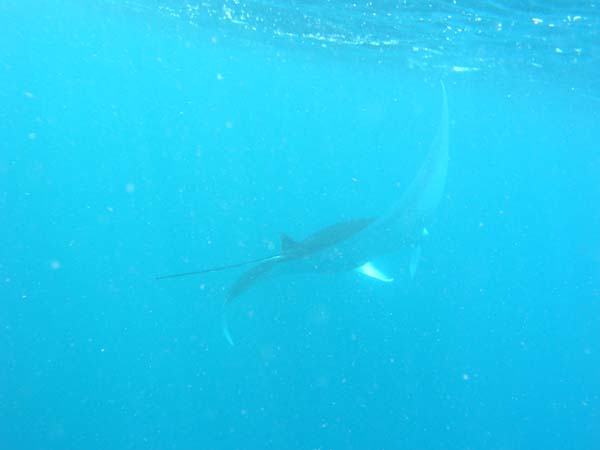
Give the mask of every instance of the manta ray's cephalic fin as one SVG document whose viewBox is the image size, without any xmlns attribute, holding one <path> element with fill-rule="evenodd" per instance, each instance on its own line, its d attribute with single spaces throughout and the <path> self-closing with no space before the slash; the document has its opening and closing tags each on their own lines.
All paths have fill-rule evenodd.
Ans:
<svg viewBox="0 0 600 450">
<path fill-rule="evenodd" d="M 360 266 L 355 269 L 356 271 L 369 277 L 386 283 L 393 282 L 394 278 L 390 277 L 377 268 L 372 262 L 368 262 Z"/>
</svg>

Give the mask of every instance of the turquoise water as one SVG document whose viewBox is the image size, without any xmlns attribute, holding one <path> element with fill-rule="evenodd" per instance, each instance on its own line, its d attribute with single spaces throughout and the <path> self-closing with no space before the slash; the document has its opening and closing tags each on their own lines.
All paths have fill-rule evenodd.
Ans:
<svg viewBox="0 0 600 450">
<path fill-rule="evenodd" d="M 600 6 L 593 2 L 441 2 L 185 1 L 50 0 L 46 2 L 4 0 L 0 12 L 0 449 L 600 449 Z M 386 258 L 380 266 L 396 280 L 385 284 L 354 273 L 276 277 L 258 284 L 231 304 L 227 314 L 236 344 L 231 348 L 221 333 L 222 304 L 241 269 L 157 282 L 156 276 L 226 265 L 277 254 L 281 231 L 299 240 L 335 222 L 381 215 L 400 197 L 421 164 L 439 121 L 440 80 L 447 86 L 450 120 L 450 159 L 445 194 L 424 243 L 418 271 L 411 280 L 405 253 Z"/>
</svg>

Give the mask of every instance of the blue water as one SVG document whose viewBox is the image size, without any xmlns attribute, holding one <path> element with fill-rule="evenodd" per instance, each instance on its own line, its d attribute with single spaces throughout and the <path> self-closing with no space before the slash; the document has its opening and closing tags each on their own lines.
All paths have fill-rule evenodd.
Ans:
<svg viewBox="0 0 600 450">
<path fill-rule="evenodd" d="M 598 449 L 600 442 L 600 8 L 595 2 L 412 2 L 212 1 L 189 4 L 179 0 L 2 1 L 0 13 L 0 449 Z M 424 243 L 422 260 L 413 281 L 408 275 L 406 255 L 389 258 L 382 264 L 397 280 L 389 285 L 353 273 L 277 277 L 257 285 L 231 305 L 228 318 L 237 345 L 230 347 L 220 332 L 222 303 L 241 270 L 156 282 L 155 276 L 228 264 L 277 253 L 280 231 L 300 239 L 332 223 L 382 214 L 401 194 L 419 167 L 438 123 L 441 79 L 447 87 L 450 113 L 450 162 L 445 195 Z"/>
</svg>

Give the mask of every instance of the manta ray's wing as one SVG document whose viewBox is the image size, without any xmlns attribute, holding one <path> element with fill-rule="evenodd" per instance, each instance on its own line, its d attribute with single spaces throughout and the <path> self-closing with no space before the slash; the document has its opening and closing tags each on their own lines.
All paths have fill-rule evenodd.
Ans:
<svg viewBox="0 0 600 450">
<path fill-rule="evenodd" d="M 244 292 L 258 280 L 262 278 L 271 271 L 272 268 L 281 260 L 282 256 L 278 255 L 262 262 L 243 273 L 233 285 L 228 293 L 227 302 L 229 302 Z"/>
<path fill-rule="evenodd" d="M 395 229 L 396 233 L 417 240 L 423 235 L 424 228 L 431 220 L 443 196 L 446 184 L 449 156 L 449 121 L 447 95 L 445 87 L 442 82 L 442 101 L 438 128 L 425 159 L 416 175 L 403 195 L 386 216 L 382 217 L 377 225 L 382 228 Z"/>
<path fill-rule="evenodd" d="M 442 101 L 438 128 L 424 161 L 412 181 L 399 199 L 384 215 L 347 243 L 348 251 L 353 251 L 358 254 L 380 254 L 404 248 L 408 245 L 414 245 L 420 241 L 426 232 L 425 228 L 431 220 L 443 196 L 445 188 L 449 158 L 448 147 L 449 124 L 447 94 L 442 83 Z M 416 271 L 416 264 L 419 255 L 415 255 L 412 272 Z"/>
</svg>

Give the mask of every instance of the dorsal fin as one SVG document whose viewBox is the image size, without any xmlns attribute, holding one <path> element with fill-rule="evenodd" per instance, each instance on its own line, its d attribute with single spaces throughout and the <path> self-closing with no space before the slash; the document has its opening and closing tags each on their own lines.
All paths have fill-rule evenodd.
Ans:
<svg viewBox="0 0 600 450">
<path fill-rule="evenodd" d="M 298 245 L 298 242 L 286 234 L 282 233 L 280 234 L 281 248 L 281 252 L 284 254 L 290 251 Z"/>
</svg>

